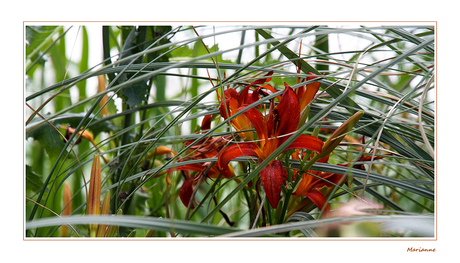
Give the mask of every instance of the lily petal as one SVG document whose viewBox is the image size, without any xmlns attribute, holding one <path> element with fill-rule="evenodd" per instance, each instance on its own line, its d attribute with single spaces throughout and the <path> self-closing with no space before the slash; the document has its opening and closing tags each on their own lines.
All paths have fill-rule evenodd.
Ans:
<svg viewBox="0 0 460 263">
<path fill-rule="evenodd" d="M 201 171 L 203 170 L 203 166 L 200 164 L 198 163 L 194 163 L 196 164 L 192 164 L 184 165 L 180 166 L 168 169 L 167 175 L 171 174 L 174 171 L 184 171 L 182 170 L 189 171 Z"/>
<path fill-rule="evenodd" d="M 186 179 L 181 188 L 179 194 L 181 200 L 184 205 L 184 206 L 188 207 L 191 197 L 193 193 L 193 183 L 194 179 L 192 178 L 188 179 Z M 194 209 L 194 206 L 192 201 L 191 208 L 192 209 Z"/>
<path fill-rule="evenodd" d="M 259 147 L 254 143 L 251 142 L 247 143 L 241 143 L 228 146 L 219 156 L 218 159 L 218 166 L 219 166 L 224 176 L 229 178 L 231 175 L 224 174 L 226 171 L 222 168 L 226 166 L 232 160 L 238 157 L 245 156 L 252 156 L 257 157 L 261 159 L 264 159 L 261 151 Z"/>
<path fill-rule="evenodd" d="M 315 82 L 308 84 L 306 87 L 305 93 L 304 93 L 302 98 L 300 99 L 302 100 L 301 105 L 301 111 L 308 104 L 311 102 L 318 91 L 321 85 L 322 84 L 318 82 Z M 307 80 L 311 80 L 316 78 L 318 77 L 307 77 Z M 309 75 L 314 75 L 311 73 L 309 73 Z"/>
<path fill-rule="evenodd" d="M 265 139 L 268 137 L 266 123 L 265 125 L 264 118 L 261 112 L 255 108 L 252 108 L 244 112 L 244 116 L 246 116 L 255 128 L 256 132 L 259 137 L 259 139 Z"/>
<path fill-rule="evenodd" d="M 326 204 L 326 206 L 324 210 L 323 215 L 326 216 L 328 215 L 330 211 L 330 207 L 325 196 L 319 190 L 315 189 L 314 189 L 305 196 L 310 199 L 318 208 L 321 211 Z"/>
<path fill-rule="evenodd" d="M 210 115 L 206 115 L 203 119 L 202 121 L 201 128 L 202 131 L 209 130 L 211 126 L 211 123 L 213 115 L 211 113 Z"/>
<path fill-rule="evenodd" d="M 227 111 L 229 113 L 231 112 L 230 107 L 230 100 L 233 99 L 237 101 L 238 101 L 240 95 L 239 94 L 236 90 L 232 89 L 226 89 L 224 93 L 224 97 L 220 103 L 220 105 L 219 109 L 221 114 L 224 119 L 226 119 L 230 116 L 227 115 Z"/>
<path fill-rule="evenodd" d="M 258 79 L 249 84 L 241 93 L 239 98 L 239 102 L 240 106 L 244 105 L 248 105 L 258 100 L 258 87 L 255 92 L 253 92 L 251 98 L 248 94 L 249 88 L 255 85 L 262 84 L 271 80 L 271 77 L 270 77 L 273 73 L 273 71 L 271 71 L 265 75 L 268 78 Z"/>
<path fill-rule="evenodd" d="M 249 87 L 255 85 L 262 84 L 271 80 L 271 77 L 270 77 L 273 73 L 273 71 L 268 72 L 265 76 L 268 78 L 266 78 L 258 79 L 249 84 Z"/>
<path fill-rule="evenodd" d="M 290 144 L 283 150 L 283 152 L 292 149 L 304 149 L 311 150 L 315 151 L 319 153 L 321 152 L 323 146 L 323 142 L 318 138 L 313 136 L 302 134 Z"/>
<path fill-rule="evenodd" d="M 252 103 L 258 100 L 259 99 L 259 95 L 261 94 L 265 96 L 267 96 L 269 95 L 264 89 L 270 90 L 272 93 L 276 93 L 278 91 L 270 85 L 266 84 L 267 85 L 258 86 L 252 94 L 252 97 L 250 101 L 248 102 Z M 277 101 L 281 101 L 281 97 L 279 94 L 276 98 L 279 100 Z M 259 105 L 258 107 L 260 107 Z"/>
<path fill-rule="evenodd" d="M 282 162 L 278 160 L 275 160 L 260 171 L 261 178 L 264 189 L 268 200 L 270 204 L 273 208 L 277 207 L 280 197 L 281 189 L 284 179 L 284 172 Z"/>
<path fill-rule="evenodd" d="M 288 134 L 296 131 L 300 117 L 300 107 L 299 100 L 297 96 L 293 90 L 289 85 L 285 83 L 286 88 L 282 96 L 282 99 L 274 110 L 275 124 L 275 135 L 278 136 Z M 280 137 L 280 144 L 281 144 L 290 136 Z"/>
<path fill-rule="evenodd" d="M 173 171 L 194 171 L 201 172 L 203 171 L 207 168 L 200 163 L 195 163 L 197 164 L 192 164 L 184 165 L 168 169 L 167 175 L 169 176 Z M 207 175 L 207 177 L 214 178 L 218 177 L 218 176 L 221 172 L 225 177 L 228 173 L 228 175 L 231 176 L 226 178 L 230 178 L 233 174 L 233 170 L 227 166 L 221 169 L 219 169 L 215 166 L 213 166 L 209 171 Z"/>
</svg>

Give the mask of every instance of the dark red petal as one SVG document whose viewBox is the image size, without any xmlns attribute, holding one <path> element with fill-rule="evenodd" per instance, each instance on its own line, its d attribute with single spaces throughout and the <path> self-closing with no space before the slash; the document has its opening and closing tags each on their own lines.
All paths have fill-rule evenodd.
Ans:
<svg viewBox="0 0 460 263">
<path fill-rule="evenodd" d="M 183 184 L 182 184 L 179 195 L 181 200 L 184 205 L 184 206 L 188 207 L 191 197 L 193 193 L 193 183 L 194 179 L 192 178 L 188 179 L 187 178 Z M 194 209 L 194 206 L 192 201 L 191 208 L 192 209 Z"/>
<path fill-rule="evenodd" d="M 274 110 L 275 124 L 275 130 L 276 136 L 288 134 L 296 131 L 300 117 L 300 107 L 299 100 L 297 96 L 290 86 L 285 83 L 286 88 L 283 94 L 280 102 Z M 284 142 L 289 136 L 285 136 L 280 138 L 280 144 Z"/>
<path fill-rule="evenodd" d="M 201 163 L 194 163 L 196 164 L 192 164 L 184 165 L 180 166 L 168 169 L 167 175 L 168 173 L 168 176 L 171 172 L 176 171 L 202 171 L 205 169 L 202 165 Z"/>
<path fill-rule="evenodd" d="M 258 100 L 259 100 L 260 97 L 259 96 L 260 90 L 261 92 L 261 87 L 257 87 L 250 98 L 248 98 L 248 104 L 253 103 Z M 260 107 L 260 106 L 261 105 L 257 106 Z"/>
<path fill-rule="evenodd" d="M 201 130 L 209 130 L 211 126 L 212 116 L 212 114 L 208 115 L 206 115 L 203 119 L 201 126 Z"/>
<path fill-rule="evenodd" d="M 270 95 L 269 93 L 264 90 L 266 89 L 274 93 L 278 92 L 277 90 L 270 85 L 266 84 L 267 85 L 258 86 L 252 94 L 252 99 L 250 102 L 252 103 L 258 100 L 259 99 L 259 95 L 263 95 L 264 97 Z M 282 97 L 279 94 L 276 98 L 277 98 L 280 102 Z M 259 105 L 258 107 L 260 107 Z"/>
<path fill-rule="evenodd" d="M 207 138 L 202 140 L 196 144 L 190 147 L 189 150 L 193 155 L 189 155 L 189 156 L 184 158 L 185 160 L 192 159 L 207 158 L 211 158 L 217 156 L 218 152 L 224 147 L 227 142 L 228 139 L 222 137 L 219 137 L 215 138 Z M 184 143 L 185 147 L 188 147 L 195 140 L 189 140 Z M 232 137 L 227 137 L 230 138 Z"/>
<path fill-rule="evenodd" d="M 280 197 L 281 189 L 283 182 L 283 173 L 284 173 L 283 169 L 282 162 L 278 160 L 276 160 L 269 164 L 264 168 L 263 168 L 260 173 L 263 186 L 268 200 L 270 204 L 273 208 L 277 207 Z"/>
<path fill-rule="evenodd" d="M 319 189 L 325 185 L 329 187 L 339 184 L 339 182 L 343 182 L 346 176 L 346 175 L 330 173 L 320 172 L 319 175 L 320 177 L 324 179 L 324 180 L 317 178 L 316 179 L 313 186 L 311 187 Z"/>
<path fill-rule="evenodd" d="M 256 101 L 257 99 L 258 101 L 258 94 L 257 92 L 253 92 L 251 98 L 249 95 L 249 90 L 253 85 L 262 84 L 271 80 L 271 78 L 266 78 L 262 79 L 258 79 L 254 81 L 247 86 L 243 90 L 239 95 L 238 101 L 240 106 L 247 105 Z M 273 73 L 273 71 L 270 72 L 265 75 L 266 76 L 271 76 Z"/>
<path fill-rule="evenodd" d="M 239 98 L 239 93 L 234 89 L 227 89 L 226 91 L 225 89 L 224 95 L 226 99 L 234 98 L 238 100 Z"/>
<path fill-rule="evenodd" d="M 230 105 L 230 99 L 226 99 L 225 101 L 225 105 L 222 101 L 220 104 L 219 109 L 222 117 L 226 120 L 228 117 L 228 113 L 229 115 L 231 111 L 230 110 L 229 103 Z"/>
<path fill-rule="evenodd" d="M 309 72 L 308 75 L 313 75 L 308 77 L 307 76 L 307 81 L 310 80 L 317 78 L 315 74 L 311 72 Z"/>
<path fill-rule="evenodd" d="M 313 136 L 302 134 L 297 138 L 289 145 L 283 150 L 283 152 L 291 149 L 304 149 L 311 150 L 315 151 L 319 153 L 321 152 L 323 146 L 323 142 L 318 138 Z"/>
<path fill-rule="evenodd" d="M 362 155 L 359 159 L 359 161 L 370 161 L 372 160 L 372 156 L 370 155 Z M 376 160 L 384 158 L 383 156 L 374 156 L 373 160 Z"/>
<path fill-rule="evenodd" d="M 228 173 L 228 169 L 222 168 L 226 166 L 230 161 L 238 157 L 245 156 L 252 156 L 261 158 L 262 156 L 260 148 L 255 143 L 249 142 L 251 143 L 240 143 L 231 145 L 225 148 L 221 153 L 218 158 L 218 166 L 220 167 L 221 171 L 225 177 L 229 178 L 231 175 L 223 173 Z"/>
<path fill-rule="evenodd" d="M 248 86 L 240 93 L 239 97 L 238 102 L 240 106 L 244 105 L 248 105 L 249 97 L 248 93 L 250 86 Z"/>
<path fill-rule="evenodd" d="M 268 72 L 265 76 L 268 78 L 258 79 L 254 81 L 250 84 L 249 85 L 248 87 L 259 84 L 262 84 L 271 80 L 272 79 L 268 76 L 271 76 L 273 73 L 273 71 L 269 71 L 271 72 Z"/>
<path fill-rule="evenodd" d="M 323 215 L 326 216 L 329 214 L 330 210 L 330 208 L 326 198 L 321 192 L 315 189 L 311 191 L 305 196 L 308 198 L 317 206 L 319 210 L 322 210 L 325 205 L 326 205 L 325 209 L 324 210 Z"/>
<path fill-rule="evenodd" d="M 233 99 L 237 101 L 239 100 L 239 93 L 234 89 L 228 89 L 224 91 L 224 100 L 220 101 L 220 105 L 219 108 L 221 114 L 224 119 L 228 119 L 227 112 L 230 113 L 230 100 Z"/>
</svg>

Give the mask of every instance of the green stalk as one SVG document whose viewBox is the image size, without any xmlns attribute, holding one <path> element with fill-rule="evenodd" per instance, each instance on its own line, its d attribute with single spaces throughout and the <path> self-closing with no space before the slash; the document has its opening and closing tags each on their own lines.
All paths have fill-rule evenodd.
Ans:
<svg viewBox="0 0 460 263">
<path fill-rule="evenodd" d="M 112 64 L 110 52 L 111 47 L 110 44 L 110 26 L 103 26 L 102 28 L 103 48 L 103 57 L 104 65 L 107 66 L 111 64 Z M 111 82 L 112 83 L 115 78 L 115 74 L 113 73 L 108 73 L 109 82 Z"/>
</svg>

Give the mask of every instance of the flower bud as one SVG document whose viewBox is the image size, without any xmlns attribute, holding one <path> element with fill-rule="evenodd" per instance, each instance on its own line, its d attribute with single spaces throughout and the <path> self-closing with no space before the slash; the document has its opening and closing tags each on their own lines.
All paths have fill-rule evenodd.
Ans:
<svg viewBox="0 0 460 263">
<path fill-rule="evenodd" d="M 94 157 L 91 170 L 91 174 L 89 186 L 89 191 L 87 199 L 87 204 L 86 215 L 100 215 L 100 208 L 101 186 L 101 172 L 100 159 L 98 153 Z M 92 237 L 96 236 L 97 224 L 95 225 L 89 225 L 90 232 L 90 236 Z"/>
<path fill-rule="evenodd" d="M 72 210 L 72 196 L 70 188 L 67 182 L 64 185 L 63 201 L 63 205 L 64 209 L 62 212 L 62 216 L 68 216 L 71 214 Z M 67 237 L 68 235 L 68 230 L 69 230 L 67 226 L 62 226 L 60 229 L 60 237 Z"/>
<path fill-rule="evenodd" d="M 319 158 L 321 158 L 325 157 L 331 153 L 339 144 L 347 133 L 353 129 L 353 128 L 364 114 L 364 112 L 363 111 L 359 111 L 356 113 L 347 120 L 337 129 L 334 132 L 328 139 L 324 144 L 320 155 Z"/>
</svg>

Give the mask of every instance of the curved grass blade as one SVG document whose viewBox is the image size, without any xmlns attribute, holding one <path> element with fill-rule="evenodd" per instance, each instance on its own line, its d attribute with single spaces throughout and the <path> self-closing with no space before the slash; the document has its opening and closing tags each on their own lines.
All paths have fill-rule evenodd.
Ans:
<svg viewBox="0 0 460 263">
<path fill-rule="evenodd" d="M 238 231 L 238 229 L 226 227 L 221 227 L 180 220 L 161 219 L 152 217 L 144 217 L 134 216 L 119 215 L 115 216 L 70 216 L 63 218 L 44 218 L 32 221 L 26 222 L 26 230 L 44 227 L 70 224 L 74 225 L 87 224 L 110 225 L 130 227 L 134 228 L 149 229 L 168 232 L 176 232 L 186 234 L 193 234 L 203 236 L 210 236 L 226 234 Z"/>
</svg>

